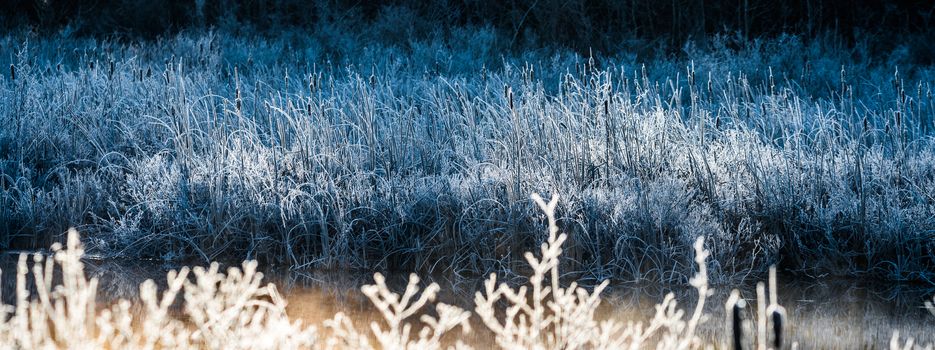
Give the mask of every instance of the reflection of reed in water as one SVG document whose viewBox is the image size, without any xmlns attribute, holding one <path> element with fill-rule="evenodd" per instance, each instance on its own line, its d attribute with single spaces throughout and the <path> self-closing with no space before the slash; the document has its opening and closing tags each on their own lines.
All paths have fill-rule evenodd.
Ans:
<svg viewBox="0 0 935 350">
<path fill-rule="evenodd" d="M 168 271 L 179 267 L 149 261 L 81 259 L 87 278 L 98 278 L 97 298 L 103 304 L 108 304 L 119 299 L 135 300 L 139 298 L 139 285 L 148 279 L 153 280 L 160 289 L 164 289 L 166 284 L 165 276 Z M 15 272 L 19 254 L 9 253 L 11 254 L 0 254 L 0 268 L 3 272 L 1 283 L 4 291 L 14 290 L 16 286 Z M 25 279 L 30 286 L 30 293 L 35 293 L 34 275 L 28 274 Z M 3 303 L 8 304 L 13 303 L 15 295 L 11 293 L 3 293 Z M 54 280 L 58 284 L 61 280 L 61 273 L 60 266 L 55 265 Z M 31 257 L 27 260 L 32 261 L 31 253 L 26 253 Z"/>
<path fill-rule="evenodd" d="M 165 274 L 170 270 L 180 268 L 176 266 L 169 266 L 148 261 L 120 260 L 85 260 L 85 271 L 89 278 L 93 277 L 99 279 L 99 292 L 102 297 L 110 301 L 120 299 L 135 300 L 139 299 L 139 285 L 147 280 L 153 280 L 160 289 L 166 288 Z"/>
</svg>

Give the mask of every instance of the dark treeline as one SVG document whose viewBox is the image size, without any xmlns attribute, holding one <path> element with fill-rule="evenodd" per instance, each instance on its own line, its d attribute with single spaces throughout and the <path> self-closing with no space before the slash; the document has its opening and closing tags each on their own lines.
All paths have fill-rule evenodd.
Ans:
<svg viewBox="0 0 935 350">
<path fill-rule="evenodd" d="M 509 1 L 458 0 L 324 1 L 286 0 L 170 0 L 158 1 L 136 0 L 7 0 L 0 3 L 3 26 L 8 28 L 29 26 L 43 32 L 57 32 L 65 27 L 81 35 L 126 35 L 152 37 L 170 32 L 203 26 L 242 30 L 246 28 L 262 32 L 292 28 L 312 28 L 324 23 L 365 29 L 367 25 L 381 20 L 408 26 L 408 35 L 431 35 L 440 28 L 482 25 L 493 26 L 516 47 L 524 43 L 565 46 L 579 51 L 616 49 L 631 39 L 646 39 L 657 44 L 677 48 L 689 41 L 703 42 L 705 35 L 717 33 L 735 34 L 741 39 L 778 35 L 784 33 L 813 37 L 830 33 L 848 44 L 860 43 L 876 45 L 896 45 L 927 46 L 935 30 L 935 6 L 928 0 L 901 1 L 801 0 L 681 0 L 659 1 L 629 0 L 531 0 Z"/>
</svg>

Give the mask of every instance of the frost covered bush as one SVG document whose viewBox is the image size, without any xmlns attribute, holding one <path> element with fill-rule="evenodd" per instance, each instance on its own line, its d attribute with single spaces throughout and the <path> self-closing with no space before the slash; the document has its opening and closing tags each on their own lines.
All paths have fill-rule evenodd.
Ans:
<svg viewBox="0 0 935 350">
<path fill-rule="evenodd" d="M 167 273 L 167 290 L 159 291 L 153 281 L 149 280 L 140 285 L 139 306 L 145 311 L 138 313 L 131 311 L 132 303 L 127 300 L 120 300 L 112 305 L 100 307 L 96 305 L 97 279 L 85 277 L 81 259 L 84 251 L 76 231 L 69 230 L 66 248 L 57 243 L 52 245 L 52 256 L 33 255 L 33 267 L 30 272 L 27 254 L 21 254 L 17 270 L 16 306 L 5 305 L 0 312 L 0 349 L 95 348 L 147 349 L 158 348 L 187 349 L 285 349 L 308 348 L 315 344 L 317 335 L 314 327 L 303 326 L 300 321 L 291 321 L 285 314 L 285 303 L 272 284 L 261 285 L 262 274 L 257 272 L 255 262 L 244 262 L 242 268 L 230 268 L 226 274 L 219 272 L 217 263 L 208 268 L 195 268 L 193 280 L 188 277 L 190 270 L 185 268 Z M 179 317 L 174 305 L 179 294 L 183 297 L 183 318 Z M 31 296 L 27 276 L 35 285 L 36 294 Z M 61 281 L 54 277 L 55 271 L 61 271 Z"/>
<path fill-rule="evenodd" d="M 221 273 L 218 264 L 168 272 L 165 290 L 159 291 L 151 279 L 141 284 L 138 303 L 143 312 L 131 312 L 131 301 L 121 300 L 109 306 L 96 306 L 97 278 L 85 278 L 81 259 L 84 253 L 77 231 L 69 230 L 66 248 L 53 244 L 51 257 L 34 254 L 31 275 L 26 254 L 21 255 L 17 269 L 16 304 L 0 309 L 0 348 L 19 349 L 50 348 L 123 348 L 292 349 L 296 348 L 321 349 L 437 349 L 449 347 L 468 349 L 470 344 L 442 339 L 445 334 L 457 328 L 469 333 L 471 313 L 454 306 L 433 302 L 440 287 L 434 283 L 420 290 L 418 276 L 413 273 L 403 294 L 392 293 L 381 274 L 374 274 L 375 283 L 361 288 L 383 317 L 383 322 L 372 321 L 369 330 L 357 329 L 342 312 L 325 322 L 322 331 L 286 317 L 284 300 L 273 284 L 264 285 L 255 261 L 246 262 Z M 606 281 L 590 292 L 574 283 L 564 288 L 560 282 L 559 261 L 567 235 L 559 232 L 555 217 L 557 195 L 548 204 L 535 195 L 535 200 L 547 216 L 549 233 L 538 257 L 530 252 L 524 255 L 532 270 L 528 285 L 517 289 L 498 283 L 495 274 L 490 277 L 476 297 L 476 313 L 496 337 L 496 344 L 505 349 L 598 349 L 639 348 L 651 341 L 664 349 L 695 349 L 703 345 L 693 331 L 703 317 L 704 301 L 708 294 L 705 251 L 700 237 L 695 244 L 698 273 L 690 283 L 698 290 L 699 300 L 691 316 L 685 320 L 671 293 L 657 308 L 655 316 L 645 327 L 640 323 L 619 324 L 614 321 L 594 319 Z M 36 296 L 30 294 L 27 278 L 35 282 Z M 500 316 L 498 300 L 507 303 L 505 313 Z M 52 277 L 57 268 L 63 273 L 61 282 Z M 418 316 L 421 328 L 411 322 Z"/>
<path fill-rule="evenodd" d="M 120 300 L 107 305 L 97 305 L 98 279 L 84 275 L 83 248 L 76 230 L 70 230 L 65 248 L 55 242 L 49 256 L 21 254 L 17 265 L 14 304 L 0 306 L 0 349 L 114 348 L 133 349 L 468 349 L 475 345 L 514 349 L 681 349 L 722 348 L 738 343 L 750 349 L 798 348 L 773 330 L 789 327 L 783 307 L 778 303 L 775 269 L 770 272 L 768 294 L 764 283 L 758 285 L 755 309 L 750 320 L 734 320 L 729 315 L 720 339 L 705 340 L 697 333 L 702 323 L 713 322 L 707 300 L 714 292 L 708 284 L 709 251 L 704 247 L 705 237 L 700 235 L 694 243 L 695 275 L 688 281 L 698 295 L 691 312 L 680 309 L 673 293 L 668 293 L 656 307 L 649 321 L 600 319 L 595 316 L 607 280 L 590 290 L 575 283 L 564 283 L 561 262 L 569 236 L 559 228 L 557 195 L 547 202 L 535 194 L 533 199 L 546 216 L 548 231 L 537 253 L 524 253 L 530 274 L 522 285 L 503 283 L 492 273 L 475 296 L 473 312 L 435 301 L 440 287 L 433 282 L 421 288 L 418 274 L 412 274 L 402 294 L 391 290 L 382 274 L 374 274 L 374 284 L 362 286 L 361 292 L 370 300 L 382 319 L 370 321 L 369 328 L 356 325 L 347 315 L 339 312 L 319 326 L 308 325 L 287 315 L 286 302 L 273 284 L 265 284 L 254 260 L 220 271 L 220 264 L 169 271 L 163 291 L 150 279 L 139 285 L 138 301 Z M 491 344 L 472 344 L 459 337 L 474 331 L 491 332 Z M 903 340 L 894 331 L 890 349 L 931 349 L 915 345 L 911 339 Z M 735 289 L 725 305 L 727 315 L 746 303 Z M 935 314 L 932 302 L 924 305 Z"/>
</svg>

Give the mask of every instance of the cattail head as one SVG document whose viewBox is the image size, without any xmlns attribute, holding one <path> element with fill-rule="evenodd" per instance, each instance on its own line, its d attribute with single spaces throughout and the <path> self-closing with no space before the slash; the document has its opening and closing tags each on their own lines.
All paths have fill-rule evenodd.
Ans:
<svg viewBox="0 0 935 350">
<path fill-rule="evenodd" d="M 844 92 L 846 92 L 847 88 L 847 77 L 846 73 L 845 66 L 841 65 L 840 75 L 841 89 L 842 97 Z"/>
<path fill-rule="evenodd" d="M 776 305 L 771 305 L 769 309 L 768 313 L 772 327 L 771 331 L 772 335 L 772 347 L 775 349 L 781 349 L 783 340 L 783 329 L 785 321 L 785 310 L 782 306 Z"/>
<path fill-rule="evenodd" d="M 743 316 L 746 305 L 746 302 L 741 298 L 732 308 L 731 313 L 732 323 L 731 327 L 732 337 L 732 342 L 735 350 L 743 350 L 743 341 L 744 337 L 743 330 Z"/>
<path fill-rule="evenodd" d="M 772 326 L 771 330 L 772 336 L 772 344 L 774 349 L 781 349 L 782 343 L 782 331 L 784 324 L 785 314 L 785 310 L 778 302 L 777 274 L 775 265 L 769 271 L 770 304 L 766 311 Z"/>
<path fill-rule="evenodd" d="M 897 91 L 897 93 L 900 89 L 900 82 L 899 75 L 898 66 L 897 66 L 894 73 L 893 81 L 893 85 L 894 91 Z"/>
<path fill-rule="evenodd" d="M 730 295 L 725 305 L 727 313 L 727 328 L 731 333 L 731 339 L 732 349 L 739 350 L 743 349 L 743 341 L 744 337 L 743 330 L 743 316 L 746 305 L 745 299 L 740 298 L 739 290 L 733 290 Z"/>
<path fill-rule="evenodd" d="M 690 67 L 687 67 L 687 77 L 689 86 L 694 86 L 695 82 L 695 71 L 694 62 L 692 59 Z"/>
<path fill-rule="evenodd" d="M 708 94 L 709 96 L 713 95 L 713 84 L 711 74 L 711 72 L 708 72 L 707 89 Z"/>
<path fill-rule="evenodd" d="M 10 70 L 11 80 L 16 80 L 15 67 L 15 65 L 13 64 L 10 65 Z"/>
<path fill-rule="evenodd" d="M 236 108 L 238 112 L 241 112 L 241 106 L 242 102 L 241 93 L 239 87 L 239 86 L 235 89 L 235 98 Z"/>
<path fill-rule="evenodd" d="M 508 102 L 510 110 L 514 110 L 514 95 L 511 87 L 507 85 L 506 87 L 505 85 L 505 96 Z"/>
<path fill-rule="evenodd" d="M 768 78 L 769 82 L 770 94 L 774 94 L 775 86 L 774 75 L 773 77 L 772 66 L 768 67 Z"/>
</svg>

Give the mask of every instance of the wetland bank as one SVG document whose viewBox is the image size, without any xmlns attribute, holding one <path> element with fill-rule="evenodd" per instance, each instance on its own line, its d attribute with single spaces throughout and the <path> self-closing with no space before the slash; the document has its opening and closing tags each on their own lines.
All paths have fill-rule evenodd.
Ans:
<svg viewBox="0 0 935 350">
<path fill-rule="evenodd" d="M 345 311 L 328 329 L 345 332 L 341 341 L 377 340 L 365 323 L 385 316 L 360 292 L 378 270 L 396 282 L 414 272 L 441 285 L 440 301 L 473 312 L 476 293 L 491 272 L 519 286 L 532 272 L 524 252 L 542 256 L 550 222 L 529 194 L 562 195 L 554 209 L 554 227 L 567 235 L 561 253 L 562 291 L 576 280 L 589 291 L 603 280 L 613 280 L 599 309 L 585 299 L 561 304 L 584 314 L 576 327 L 597 333 L 593 318 L 649 322 L 665 294 L 649 290 L 674 290 L 686 314 L 674 347 L 725 342 L 723 304 L 734 287 L 741 289 L 751 317 L 757 307 L 755 282 L 767 280 L 770 265 L 780 270 L 779 301 L 787 310 L 789 339 L 816 347 L 887 346 L 893 331 L 929 344 L 933 318 L 924 308 L 935 273 L 935 53 L 929 7 L 908 3 L 876 8 L 871 4 L 745 1 L 746 7 L 684 0 L 650 6 L 634 2 L 526 1 L 482 4 L 471 1 L 389 2 L 383 5 L 284 1 L 164 2 L 162 7 L 128 0 L 109 0 L 113 6 L 88 7 L 57 1 L 0 3 L 3 32 L 0 41 L 0 217 L 5 301 L 16 304 L 16 257 L 9 251 L 48 252 L 53 243 L 66 244 L 69 227 L 80 232 L 89 271 L 101 271 L 100 307 L 112 310 L 106 324 L 145 319 L 163 306 L 157 302 L 145 313 L 131 313 L 108 301 L 128 296 L 135 311 L 145 307 L 137 274 L 166 282 L 165 270 L 133 267 L 134 260 L 174 266 L 257 261 L 288 302 L 287 313 L 317 324 Z M 289 322 L 271 292 L 245 286 L 258 310 L 235 303 L 231 313 L 267 320 L 251 326 L 196 339 L 184 337 L 183 327 L 166 318 L 149 320 L 183 342 L 240 338 Z M 692 277 L 700 272 L 693 244 L 704 238 L 706 282 L 718 291 L 709 297 L 706 322 L 694 321 Z M 287 288 L 296 275 L 325 276 L 331 273 L 366 276 L 354 282 Z M 276 334 L 296 345 L 315 336 L 291 325 Z M 474 341 L 494 339 L 474 313 Z M 192 288 L 204 312 L 217 293 Z M 878 286 L 900 286 L 894 296 L 878 299 Z M 203 271 L 187 280 L 231 277 Z M 176 278 L 180 310 L 185 283 Z M 451 322 L 464 316 L 444 307 Z M 634 305 L 613 300 L 642 300 Z"/>
</svg>

